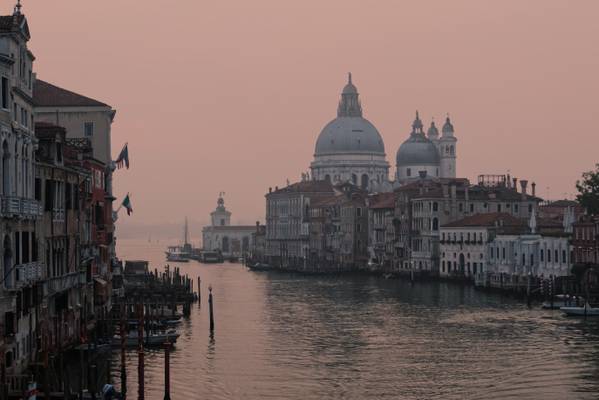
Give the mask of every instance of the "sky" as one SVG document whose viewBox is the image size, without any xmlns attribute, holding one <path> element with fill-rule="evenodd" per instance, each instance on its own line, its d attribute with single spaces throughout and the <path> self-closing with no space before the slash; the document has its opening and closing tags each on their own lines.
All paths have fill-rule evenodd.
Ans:
<svg viewBox="0 0 599 400">
<path fill-rule="evenodd" d="M 265 196 L 268 188 L 299 180 L 301 173 L 308 170 L 319 131 L 335 116 L 339 94 L 351 70 L 366 116 L 382 135 L 393 175 L 396 150 L 409 134 L 416 109 L 427 126 L 433 118 L 440 123 L 449 112 L 458 138 L 458 175 L 475 181 L 478 174 L 510 174 L 537 183 L 537 195 L 552 199 L 574 196 L 576 180 L 599 161 L 599 100 L 598 1 L 442 0 L 387 1 L 319 0 L 288 1 L 120 0 L 22 0 L 32 35 L 30 46 L 36 57 L 34 69 L 40 79 L 108 103 L 118 111 L 111 131 L 114 157 L 128 141 L 132 168 L 115 172 L 115 194 L 120 198 L 130 191 L 134 210 L 131 218 L 121 213 L 118 230 L 143 234 L 161 227 L 179 227 L 186 215 L 192 222 L 192 236 L 199 236 L 200 225 L 207 223 L 219 192 L 224 190 L 226 205 L 233 212 L 232 223 L 252 224 L 264 220 Z M 10 13 L 15 1 L 0 1 L 4 14 Z"/>
</svg>

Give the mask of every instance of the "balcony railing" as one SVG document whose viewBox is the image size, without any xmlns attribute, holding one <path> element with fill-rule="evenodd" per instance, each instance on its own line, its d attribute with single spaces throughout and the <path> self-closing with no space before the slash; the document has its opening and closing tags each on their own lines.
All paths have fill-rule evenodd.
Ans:
<svg viewBox="0 0 599 400">
<path fill-rule="evenodd" d="M 42 279 L 43 277 L 43 264 L 36 262 L 33 262 L 25 264 L 18 265 L 15 267 L 16 277 L 16 283 L 15 285 L 17 289 L 26 286 Z"/>
<path fill-rule="evenodd" d="M 86 276 L 85 271 L 76 271 L 59 276 L 47 279 L 44 285 L 44 295 L 50 295 L 71 289 L 85 283 L 86 281 Z"/>
<path fill-rule="evenodd" d="M 2 196 L 0 199 L 0 210 L 3 217 L 17 217 L 29 219 L 35 219 L 42 215 L 43 211 L 41 206 L 37 200 L 24 198 L 13 196 Z"/>
</svg>

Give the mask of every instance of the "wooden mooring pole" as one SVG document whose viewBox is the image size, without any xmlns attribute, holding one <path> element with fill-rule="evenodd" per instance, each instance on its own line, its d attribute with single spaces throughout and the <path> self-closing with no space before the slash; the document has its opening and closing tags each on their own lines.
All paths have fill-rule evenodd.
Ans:
<svg viewBox="0 0 599 400">
<path fill-rule="evenodd" d="M 210 325 L 210 329 L 211 335 L 214 331 L 214 324 L 213 305 L 213 300 L 212 289 L 211 284 L 208 289 L 209 289 L 209 295 L 208 299 L 209 303 L 209 311 Z"/>
<path fill-rule="evenodd" d="M 171 400 L 170 395 L 170 350 L 171 344 L 168 340 L 168 337 L 165 346 L 165 387 L 164 400 Z"/>
</svg>

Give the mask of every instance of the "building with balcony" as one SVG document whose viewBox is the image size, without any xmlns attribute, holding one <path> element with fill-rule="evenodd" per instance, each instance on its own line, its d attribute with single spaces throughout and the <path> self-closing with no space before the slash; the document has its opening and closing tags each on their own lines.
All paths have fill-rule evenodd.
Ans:
<svg viewBox="0 0 599 400">
<path fill-rule="evenodd" d="M 395 229 L 395 210 L 398 197 L 398 192 L 389 192 L 372 195 L 368 199 L 368 251 L 372 262 L 383 270 L 391 272 L 393 269 L 393 260 L 395 252 L 395 240 L 396 236 Z"/>
</svg>

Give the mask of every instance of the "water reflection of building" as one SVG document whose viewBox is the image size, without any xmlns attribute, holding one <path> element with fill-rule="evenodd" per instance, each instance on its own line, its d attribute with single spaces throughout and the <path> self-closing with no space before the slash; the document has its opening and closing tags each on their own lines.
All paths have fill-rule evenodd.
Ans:
<svg viewBox="0 0 599 400">
<path fill-rule="evenodd" d="M 202 241 L 203 250 L 212 251 L 220 251 L 224 257 L 239 257 L 248 252 L 252 243 L 252 235 L 256 230 L 255 225 L 231 225 L 231 212 L 226 209 L 223 196 L 225 194 L 221 192 L 218 197 L 216 209 L 211 214 L 211 225 L 204 227 L 202 231 L 203 243 Z"/>
</svg>

